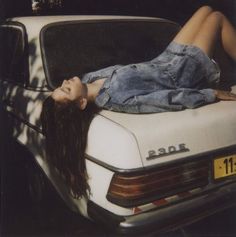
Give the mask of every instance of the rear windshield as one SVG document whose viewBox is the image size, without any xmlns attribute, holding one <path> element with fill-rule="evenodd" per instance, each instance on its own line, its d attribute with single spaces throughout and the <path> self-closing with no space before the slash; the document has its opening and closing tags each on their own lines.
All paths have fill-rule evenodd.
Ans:
<svg viewBox="0 0 236 237">
<path fill-rule="evenodd" d="M 85 73 L 97 70 L 111 65 L 135 63 L 149 60 L 157 56 L 167 45 L 179 29 L 179 26 L 170 22 L 158 21 L 130 21 L 121 21 L 84 22 L 66 22 L 47 25 L 41 32 L 41 42 L 44 66 L 49 85 L 53 88 L 58 86 L 63 79 L 76 75 L 81 77 Z"/>
</svg>

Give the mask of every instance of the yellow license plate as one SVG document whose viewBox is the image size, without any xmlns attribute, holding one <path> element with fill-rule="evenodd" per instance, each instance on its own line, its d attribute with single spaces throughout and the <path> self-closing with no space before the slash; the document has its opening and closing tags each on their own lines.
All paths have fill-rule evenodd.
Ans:
<svg viewBox="0 0 236 237">
<path fill-rule="evenodd" d="M 219 158 L 214 160 L 214 178 L 217 179 L 229 176 L 236 174 L 236 156 L 235 154 L 233 155 L 227 156 Z"/>
</svg>

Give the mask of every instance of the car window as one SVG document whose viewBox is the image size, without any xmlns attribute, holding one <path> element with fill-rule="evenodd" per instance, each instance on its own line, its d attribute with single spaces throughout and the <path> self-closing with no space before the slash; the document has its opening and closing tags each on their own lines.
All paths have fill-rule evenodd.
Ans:
<svg viewBox="0 0 236 237">
<path fill-rule="evenodd" d="M 13 81 L 19 83 L 24 83 L 26 71 L 25 70 L 25 64 L 26 60 L 24 56 L 24 32 L 23 28 L 19 25 L 15 25 L 7 24 L 5 25 L 0 25 L 0 79 L 2 80 L 6 80 Z"/>
<path fill-rule="evenodd" d="M 86 22 L 68 22 L 52 24 L 45 26 L 41 33 L 41 45 L 46 76 L 49 84 L 52 88 L 58 86 L 63 79 L 76 75 L 81 76 L 85 73 L 100 69 L 111 65 L 120 64 L 126 64 L 139 62 L 149 60 L 158 55 L 167 45 L 179 29 L 179 26 L 170 22 L 144 21 L 133 21 L 122 20 L 118 21 Z"/>
</svg>

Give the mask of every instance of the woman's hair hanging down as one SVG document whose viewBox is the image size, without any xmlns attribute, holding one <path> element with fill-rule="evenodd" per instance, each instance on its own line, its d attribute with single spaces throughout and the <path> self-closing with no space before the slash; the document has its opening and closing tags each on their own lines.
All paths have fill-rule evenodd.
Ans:
<svg viewBox="0 0 236 237">
<path fill-rule="evenodd" d="M 75 198 L 81 197 L 82 195 L 87 196 L 90 190 L 87 181 L 87 175 L 84 156 L 86 145 L 89 126 L 95 114 L 100 109 L 94 104 L 88 104 L 86 110 L 80 110 L 74 101 L 63 104 L 55 102 L 50 95 L 44 102 L 41 114 L 42 131 L 46 139 L 46 154 L 48 162 L 57 169 L 64 179 L 69 188 L 71 195 Z"/>
</svg>

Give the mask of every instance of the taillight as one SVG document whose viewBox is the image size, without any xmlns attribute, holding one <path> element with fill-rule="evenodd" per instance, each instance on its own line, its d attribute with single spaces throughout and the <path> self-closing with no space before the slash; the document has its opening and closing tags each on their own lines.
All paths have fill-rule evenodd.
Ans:
<svg viewBox="0 0 236 237">
<path fill-rule="evenodd" d="M 209 161 L 202 160 L 204 161 L 197 161 L 173 166 L 163 167 L 159 167 L 158 169 L 151 171 L 147 170 L 141 173 L 115 173 L 110 184 L 107 196 L 108 200 L 114 203 L 124 207 L 132 207 L 153 201 L 162 198 L 177 194 L 177 193 L 189 190 L 195 188 L 207 185 L 208 181 Z"/>
</svg>

